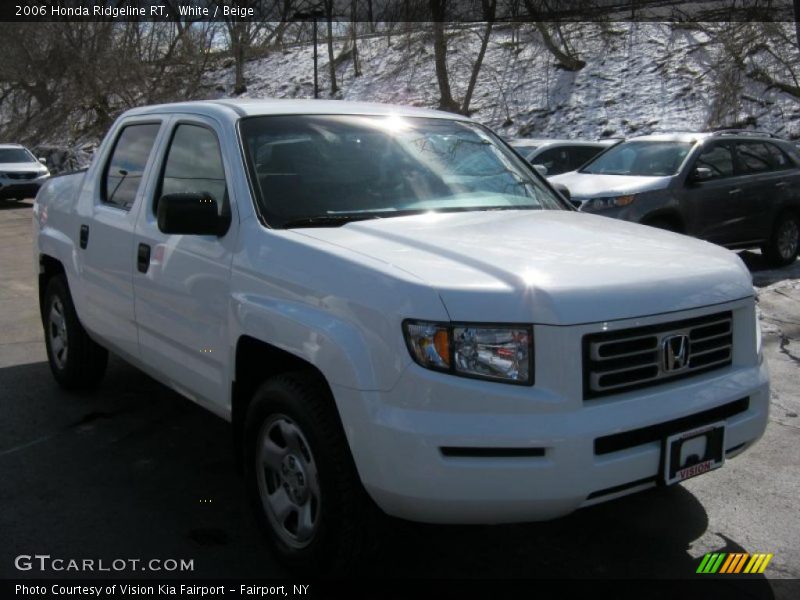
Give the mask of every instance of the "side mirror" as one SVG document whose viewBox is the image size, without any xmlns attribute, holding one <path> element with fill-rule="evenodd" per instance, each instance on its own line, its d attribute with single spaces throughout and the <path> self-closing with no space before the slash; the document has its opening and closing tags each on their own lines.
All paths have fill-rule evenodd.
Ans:
<svg viewBox="0 0 800 600">
<path fill-rule="evenodd" d="M 543 177 L 546 177 L 548 170 L 546 166 L 541 164 L 533 164 L 534 169 Z"/>
<path fill-rule="evenodd" d="M 44 157 L 38 157 L 38 161 L 42 164 L 46 166 L 47 162 L 46 158 Z"/>
<path fill-rule="evenodd" d="M 698 182 L 703 181 L 709 180 L 713 178 L 713 173 L 710 168 L 704 167 L 696 167 L 692 173 L 692 181 Z"/>
<path fill-rule="evenodd" d="M 159 231 L 168 234 L 208 235 L 223 236 L 227 231 L 230 224 L 230 215 L 219 215 L 217 201 L 207 193 L 174 193 L 164 195 L 158 200 L 157 217 Z"/>
<path fill-rule="evenodd" d="M 571 201 L 571 194 L 568 188 L 563 184 L 553 183 L 555 184 L 551 184 L 553 188 L 563 196 L 567 201 Z"/>
</svg>

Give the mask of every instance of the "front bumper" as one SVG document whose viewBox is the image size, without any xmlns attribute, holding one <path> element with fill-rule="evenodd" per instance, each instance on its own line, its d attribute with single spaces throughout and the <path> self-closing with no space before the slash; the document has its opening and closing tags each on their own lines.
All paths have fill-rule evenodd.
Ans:
<svg viewBox="0 0 800 600">
<path fill-rule="evenodd" d="M 604 454 L 595 451 L 596 439 L 659 424 L 720 408 L 747 399 L 747 408 L 726 418 L 726 449 L 729 457 L 739 453 L 763 435 L 768 416 L 769 386 L 767 367 L 759 363 L 754 353 L 740 350 L 755 348 L 752 299 L 709 309 L 731 309 L 735 312 L 733 365 L 687 379 L 599 399 L 583 400 L 580 390 L 580 361 L 562 357 L 579 357 L 580 340 L 586 332 L 595 331 L 598 325 L 534 328 L 537 350 L 535 387 L 521 387 L 459 378 L 410 365 L 399 381 L 389 392 L 362 392 L 334 386 L 334 392 L 362 481 L 375 502 L 387 513 L 411 520 L 440 523 L 495 523 L 540 520 L 558 517 L 582 507 L 657 485 L 660 476 L 661 444 L 658 439 Z M 637 326 L 677 318 L 670 315 L 632 321 Z M 679 316 L 700 316 L 703 311 L 690 311 Z"/>
<path fill-rule="evenodd" d="M 43 177 L 31 180 L 20 180 L 0 179 L 0 198 L 34 198 L 45 181 L 48 177 Z"/>
</svg>

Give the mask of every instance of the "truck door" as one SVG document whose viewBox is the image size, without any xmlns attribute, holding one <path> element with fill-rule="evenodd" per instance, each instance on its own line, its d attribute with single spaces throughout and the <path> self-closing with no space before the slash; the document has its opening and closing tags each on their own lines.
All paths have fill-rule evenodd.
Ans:
<svg viewBox="0 0 800 600">
<path fill-rule="evenodd" d="M 153 166 L 153 149 L 162 124 L 161 120 L 150 117 L 125 119 L 110 135 L 110 152 L 101 151 L 101 155 L 106 157 L 104 162 L 93 165 L 85 178 L 86 184 L 78 205 L 78 249 L 76 257 L 81 275 L 82 290 L 81 317 L 86 327 L 112 349 L 134 359 L 138 356 L 138 341 L 134 317 L 132 248 L 136 219 L 144 197 L 144 184 Z"/>
<path fill-rule="evenodd" d="M 212 121 L 193 116 L 176 118 L 169 126 L 168 140 L 162 149 L 153 192 L 140 212 L 135 231 L 134 270 L 135 309 L 142 362 L 158 370 L 175 388 L 216 412 L 223 412 L 229 394 L 228 353 L 228 323 L 230 271 L 238 227 L 238 217 L 234 207 L 230 227 L 224 235 L 168 235 L 159 230 L 157 218 L 158 201 L 164 194 L 202 192 L 216 200 L 220 211 L 231 211 L 229 178 L 220 143 L 220 135 Z"/>
</svg>

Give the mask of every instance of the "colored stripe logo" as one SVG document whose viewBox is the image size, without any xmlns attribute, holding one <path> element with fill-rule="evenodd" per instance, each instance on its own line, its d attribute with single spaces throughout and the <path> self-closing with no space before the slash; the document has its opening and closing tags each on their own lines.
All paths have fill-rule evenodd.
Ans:
<svg viewBox="0 0 800 600">
<path fill-rule="evenodd" d="M 754 554 L 742 553 L 707 553 L 703 558 L 695 573 L 704 574 L 737 574 L 741 573 L 750 574 L 759 574 L 764 572 L 773 555 L 772 553 L 758 553 Z"/>
</svg>

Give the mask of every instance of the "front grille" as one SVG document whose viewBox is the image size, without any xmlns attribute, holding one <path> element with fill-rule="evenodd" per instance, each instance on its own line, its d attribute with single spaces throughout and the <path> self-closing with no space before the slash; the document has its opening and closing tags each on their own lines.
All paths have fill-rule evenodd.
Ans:
<svg viewBox="0 0 800 600">
<path fill-rule="evenodd" d="M 9 179 L 20 180 L 27 180 L 34 179 L 38 174 L 34 172 L 7 172 L 6 175 Z"/>
<path fill-rule="evenodd" d="M 658 384 L 694 375 L 730 365 L 732 358 L 732 313 L 728 311 L 697 318 L 650 326 L 590 334 L 583 338 L 583 386 L 585 399 L 593 398 Z M 672 343 L 679 349 L 683 340 L 685 353 L 676 360 L 679 350 L 670 351 L 665 345 Z"/>
</svg>

